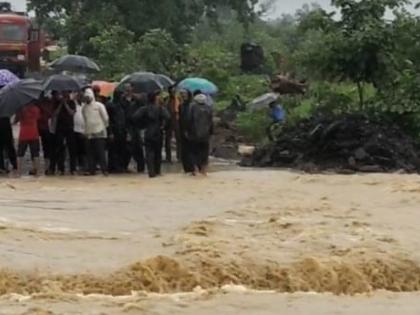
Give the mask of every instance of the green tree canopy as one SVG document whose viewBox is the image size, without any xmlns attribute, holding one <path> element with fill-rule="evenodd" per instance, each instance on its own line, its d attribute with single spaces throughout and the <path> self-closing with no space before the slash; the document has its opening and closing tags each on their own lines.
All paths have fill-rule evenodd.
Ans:
<svg viewBox="0 0 420 315">
<path fill-rule="evenodd" d="M 246 25 L 256 17 L 259 0 L 162 0 L 158 1 L 152 0 L 29 0 L 29 8 L 34 10 L 41 23 L 45 22 L 52 17 L 55 18 L 60 17 L 63 22 L 64 34 L 69 44 L 69 51 L 89 53 L 89 47 L 85 47 L 90 37 L 95 36 L 104 28 L 116 24 L 123 26 L 134 33 L 135 37 L 139 38 L 148 31 L 152 29 L 163 29 L 170 33 L 177 42 L 185 42 L 197 24 L 206 16 L 211 19 L 216 20 L 222 7 L 236 12 L 239 20 Z"/>
<path fill-rule="evenodd" d="M 361 108 L 364 103 L 363 84 L 370 83 L 379 88 L 385 80 L 389 80 L 389 76 L 393 68 L 393 63 L 396 38 L 393 26 L 393 22 L 385 19 L 386 11 L 401 8 L 408 2 L 404 0 L 332 0 L 332 4 L 340 11 L 341 15 L 338 20 L 334 20 L 332 16 L 321 10 L 308 15 L 306 20 L 301 20 L 301 25 L 308 29 L 308 25 L 312 30 L 316 24 L 321 32 L 315 41 L 310 42 L 305 50 L 301 50 L 301 61 L 314 73 L 318 73 L 321 78 L 340 81 L 349 80 L 357 84 Z"/>
</svg>

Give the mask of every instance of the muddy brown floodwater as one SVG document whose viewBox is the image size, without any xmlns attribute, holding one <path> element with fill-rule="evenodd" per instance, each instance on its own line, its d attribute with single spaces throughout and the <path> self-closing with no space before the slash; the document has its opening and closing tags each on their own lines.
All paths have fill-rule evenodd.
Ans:
<svg viewBox="0 0 420 315">
<path fill-rule="evenodd" d="M 154 180 L 136 176 L 81 178 L 0 179 L 0 314 L 61 314 L 185 314 L 222 315 L 237 314 L 267 315 L 282 314 L 420 314 L 420 175 L 307 175 L 286 171 L 233 169 L 212 173 L 209 178 L 194 178 L 173 174 Z"/>
</svg>

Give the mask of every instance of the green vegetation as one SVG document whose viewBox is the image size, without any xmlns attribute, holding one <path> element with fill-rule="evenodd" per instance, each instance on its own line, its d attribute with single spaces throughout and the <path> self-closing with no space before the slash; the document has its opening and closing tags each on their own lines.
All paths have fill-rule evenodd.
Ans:
<svg viewBox="0 0 420 315">
<path fill-rule="evenodd" d="M 261 12 L 268 8 L 272 1 L 214 0 L 174 0 L 154 1 L 124 0 L 110 1 L 30 0 L 30 6 L 37 13 L 41 23 L 54 35 L 67 44 L 69 52 L 87 55 L 98 61 L 102 68 L 100 78 L 119 81 L 125 74 L 138 70 L 154 71 L 164 73 L 178 79 L 191 75 L 205 77 L 215 82 L 222 91 L 217 100 L 219 109 L 226 108 L 234 95 L 240 94 L 246 102 L 269 91 L 269 76 L 276 73 L 287 73 L 297 80 L 305 79 L 309 85 L 309 90 L 305 96 L 285 96 L 282 100 L 289 113 L 289 123 L 294 123 L 311 116 L 315 111 L 336 114 L 360 111 L 393 119 L 400 122 L 416 135 L 420 135 L 418 120 L 420 111 L 420 18 L 408 12 L 404 7 L 410 2 L 406 0 L 331 0 L 337 12 L 329 14 L 317 6 L 305 6 L 294 15 L 285 15 L 275 21 L 265 22 L 260 16 Z M 239 55 L 241 43 L 251 40 L 259 44 L 265 49 L 265 63 L 261 74 L 245 74 L 241 72 Z M 268 119 L 264 113 L 244 113 L 238 117 L 238 127 L 257 140 L 263 136 Z M 390 19 L 387 12 L 393 12 L 394 17 Z"/>
</svg>

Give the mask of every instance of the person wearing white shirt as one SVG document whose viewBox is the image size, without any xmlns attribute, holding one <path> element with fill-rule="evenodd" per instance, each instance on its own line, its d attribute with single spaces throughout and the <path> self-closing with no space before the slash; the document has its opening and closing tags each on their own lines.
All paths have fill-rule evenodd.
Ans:
<svg viewBox="0 0 420 315">
<path fill-rule="evenodd" d="M 76 109 L 74 119 L 74 134 L 77 160 L 78 168 L 80 172 L 87 172 L 87 140 L 85 134 L 85 124 L 83 115 L 82 110 L 83 106 L 82 99 L 83 94 L 79 94 L 75 97 Z"/>
<path fill-rule="evenodd" d="M 104 104 L 97 102 L 92 89 L 86 89 L 84 96 L 84 104 L 82 108 L 82 113 L 84 120 L 85 135 L 88 141 L 87 150 L 89 162 L 89 175 L 95 175 L 97 163 L 99 164 L 102 172 L 106 177 L 108 175 L 106 157 L 106 149 L 107 129 L 109 125 L 109 117 Z"/>
</svg>

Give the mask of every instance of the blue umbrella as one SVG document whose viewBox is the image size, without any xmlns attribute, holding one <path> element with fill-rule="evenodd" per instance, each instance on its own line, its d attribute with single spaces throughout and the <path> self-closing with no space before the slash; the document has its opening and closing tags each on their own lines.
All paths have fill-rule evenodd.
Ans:
<svg viewBox="0 0 420 315">
<path fill-rule="evenodd" d="M 177 89 L 182 89 L 187 90 L 193 93 L 198 90 L 205 94 L 212 95 L 217 94 L 218 92 L 218 87 L 213 83 L 206 79 L 200 78 L 187 78 L 179 83 L 177 87 L 179 88 Z"/>
<path fill-rule="evenodd" d="M 20 80 L 15 74 L 10 71 L 6 69 L 1 69 L 0 72 L 0 87 L 6 86 L 7 84 L 12 83 L 18 82 Z"/>
</svg>

